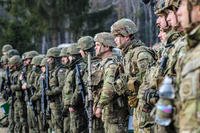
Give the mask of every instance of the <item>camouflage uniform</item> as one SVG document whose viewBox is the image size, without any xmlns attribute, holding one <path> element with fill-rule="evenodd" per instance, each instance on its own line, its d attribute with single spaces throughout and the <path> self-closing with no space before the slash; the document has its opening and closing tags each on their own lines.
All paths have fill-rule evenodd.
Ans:
<svg viewBox="0 0 200 133">
<path fill-rule="evenodd" d="M 162 119 L 170 119 L 172 122 L 168 125 L 163 126 L 161 123 L 161 127 L 159 124 L 158 126 L 158 132 L 179 132 L 178 120 L 178 116 L 177 114 L 179 111 L 180 100 L 178 92 L 178 85 L 176 82 L 176 80 L 180 77 L 177 77 L 177 74 L 180 68 L 180 60 L 185 54 L 185 48 L 186 40 L 182 33 L 181 32 L 177 30 L 178 25 L 177 27 L 172 27 L 172 29 L 173 30 L 169 31 L 167 39 L 165 46 L 165 50 L 163 52 L 162 58 L 165 58 L 167 59 L 166 63 L 166 67 L 161 71 L 161 69 L 158 69 L 158 74 L 160 70 L 160 80 L 161 82 L 164 77 L 164 76 L 168 76 L 173 79 L 172 85 L 174 88 L 175 94 L 174 92 L 175 98 L 171 100 L 167 99 L 163 98 L 160 98 L 156 107 L 157 107 L 156 114 L 157 119 L 156 120 L 157 123 L 160 124 L 157 120 Z M 170 116 L 165 116 L 165 113 L 163 113 L 159 114 L 160 111 L 163 112 L 159 109 L 158 109 L 160 105 L 167 105 L 166 102 L 167 104 L 170 100 L 170 105 L 174 107 L 173 114 L 172 112 L 170 118 L 167 118 Z M 173 9 L 173 10 L 175 13 L 179 5 L 180 0 L 171 0 L 165 2 L 165 9 Z M 161 60 L 161 65 L 162 63 L 162 59 Z M 160 87 L 164 86 L 164 82 L 163 85 Z"/>
<path fill-rule="evenodd" d="M 65 95 L 62 95 L 62 109 L 63 125 L 63 132 L 65 133 L 69 133 L 70 131 L 70 114 L 68 109 L 65 105 L 64 107 L 64 98 L 63 96 Z M 58 82 L 60 82 L 59 85 L 60 86 L 62 87 L 62 94 L 64 94 L 64 87 L 67 75 L 68 75 L 69 71 L 69 67 L 68 64 L 70 63 L 65 63 L 67 64 L 62 64 L 64 69 L 63 70 L 65 74 L 62 76 L 64 76 L 61 81 Z M 67 57 L 69 56 L 68 51 L 68 47 L 64 48 L 61 50 L 60 57 Z"/>
<path fill-rule="evenodd" d="M 85 36 L 81 38 L 78 41 L 78 45 L 80 48 L 82 50 L 87 53 L 87 52 L 91 52 L 90 53 L 92 57 L 91 61 L 91 66 L 93 66 L 91 69 L 91 71 L 95 72 L 94 71 L 95 68 L 94 67 L 94 64 L 97 64 L 97 59 L 96 61 L 93 57 L 94 57 L 95 50 L 94 52 L 94 39 L 92 37 L 88 36 Z M 93 126 L 92 127 L 92 131 L 95 133 L 103 133 L 104 131 L 103 123 L 101 119 L 94 116 L 92 117 L 92 122 Z M 88 73 L 86 69 L 85 71 L 84 78 L 85 88 L 86 88 L 88 84 L 86 80 L 88 76 Z M 97 98 L 97 93 L 96 93 L 98 89 L 96 90 L 94 86 L 93 87 L 93 100 L 96 96 Z M 88 67 L 88 56 L 87 54 L 83 59 L 84 61 L 87 65 L 86 67 Z M 86 106 L 88 107 L 88 111 L 90 107 L 89 106 L 89 100 L 87 104 L 86 102 Z M 87 95 L 88 100 L 89 99 L 89 95 Z M 92 79 L 91 79 L 92 81 L 94 80 Z"/>
<path fill-rule="evenodd" d="M 17 68 L 19 68 L 22 62 L 21 63 L 21 58 L 18 56 L 14 56 L 10 58 L 8 63 L 10 68 L 10 75 L 11 85 L 10 87 L 12 92 L 12 96 L 16 96 L 11 100 L 10 106 L 11 105 L 13 104 L 14 110 L 13 110 L 13 107 L 12 110 L 10 108 L 10 115 L 9 113 L 10 118 L 8 119 L 13 119 L 14 117 L 14 122 L 15 123 L 10 123 L 9 132 L 13 132 L 12 128 L 10 127 L 14 126 L 14 132 L 17 133 L 26 133 L 28 132 L 27 121 L 26 116 L 27 118 L 26 111 L 26 105 L 24 100 L 23 99 L 23 91 L 21 89 L 19 77 L 21 73 L 21 71 Z M 14 66 L 16 66 L 16 70 L 13 69 Z M 11 112 L 13 111 L 15 112 Z M 10 121 L 12 122 L 12 120 Z"/>
<path fill-rule="evenodd" d="M 69 69 L 69 70 L 68 74 L 66 78 L 65 85 L 63 91 L 64 104 L 65 108 L 72 108 L 75 110 L 72 112 L 70 112 L 70 132 L 75 133 L 82 133 L 87 132 L 87 124 L 84 105 L 80 94 L 79 85 L 77 82 L 76 78 L 76 68 L 75 70 L 76 65 L 78 65 L 80 69 L 81 74 L 81 78 L 84 75 L 84 71 L 86 66 L 84 62 L 82 62 L 81 55 L 79 54 L 79 50 L 75 44 L 68 49 L 69 53 L 69 55 L 73 57 L 74 58 L 71 62 L 70 60 Z M 81 80 L 83 79 L 79 79 Z M 83 86 L 84 88 L 84 85 Z"/>
<path fill-rule="evenodd" d="M 123 71 L 122 63 L 117 60 L 117 57 L 112 55 L 106 57 L 101 60 L 96 71 L 93 74 L 94 80 L 92 77 L 92 81 L 94 81 L 93 85 L 97 84 L 95 90 L 99 88 L 94 101 L 94 108 L 98 109 L 99 108 L 103 110 L 102 113 L 102 118 L 104 122 L 104 125 L 105 133 L 125 133 L 127 132 L 128 120 L 128 107 L 127 98 L 125 95 L 125 91 L 124 84 L 121 83 L 125 80 L 119 77 L 121 73 L 122 75 Z M 104 33 L 100 33 L 96 34 L 94 39 L 96 43 L 97 42 L 101 44 L 101 46 L 99 47 L 105 46 L 109 47 L 112 52 L 112 50 L 111 49 L 116 46 L 114 41 L 114 37 L 109 33 L 103 32 Z"/>
<path fill-rule="evenodd" d="M 190 18 L 189 22 L 191 27 L 187 27 L 187 33 L 186 31 L 187 41 L 187 46 L 186 44 L 187 51 L 186 55 L 185 55 L 181 64 L 182 68 L 181 69 L 181 74 L 180 72 L 181 79 L 179 92 L 181 101 L 181 107 L 179 115 L 179 118 L 180 132 L 186 133 L 184 132 L 191 133 L 196 133 L 200 132 L 199 121 L 200 117 L 199 115 L 200 107 L 199 98 L 200 92 L 199 94 L 200 86 L 200 62 L 199 64 L 200 56 L 200 22 L 193 22 Z M 187 0 L 187 5 L 191 8 L 187 8 L 189 16 L 183 15 L 186 17 L 190 17 L 192 16 L 191 12 L 192 12 L 194 6 L 198 7 L 198 9 L 200 5 L 200 1 L 196 0 Z"/>
<path fill-rule="evenodd" d="M 60 51 L 57 47 L 52 47 L 54 48 L 50 48 L 47 52 L 47 58 L 51 58 L 52 57 L 54 61 L 50 63 L 48 62 L 49 68 L 49 82 L 50 90 L 48 90 L 46 91 L 46 95 L 49 96 L 50 102 L 51 115 L 52 129 L 57 133 L 61 133 L 63 129 L 63 123 L 61 113 L 62 109 L 62 105 L 61 101 L 62 97 L 62 88 L 59 83 L 63 80 L 64 74 L 65 74 L 63 69 L 60 63 L 60 61 L 59 57 Z M 46 60 L 48 61 L 48 59 Z"/>
<path fill-rule="evenodd" d="M 138 133 L 140 129 L 139 129 L 142 117 L 142 110 L 143 103 L 141 99 L 142 97 L 142 93 L 139 89 L 140 84 L 144 81 L 142 81 L 147 68 L 154 62 L 154 56 L 152 50 L 142 45 L 145 45 L 139 40 L 135 39 L 131 39 L 130 41 L 123 45 L 125 46 L 121 48 L 123 56 L 124 56 L 124 68 L 125 72 L 128 77 L 128 82 L 127 80 L 128 86 L 129 91 L 130 89 L 130 94 L 128 98 L 129 100 L 129 105 L 134 108 L 134 131 Z M 133 35 L 137 32 L 137 28 L 133 21 L 132 21 L 128 19 L 122 19 L 115 22 L 111 27 L 111 33 L 117 37 L 118 35 L 125 36 L 129 36 Z"/>
<path fill-rule="evenodd" d="M 34 51 L 30 51 L 28 52 L 27 52 L 23 59 L 23 61 L 30 59 L 30 64 L 27 64 L 23 66 L 21 75 L 22 77 L 21 81 L 23 86 L 24 85 L 26 84 L 26 89 L 24 91 L 25 96 L 24 98 L 26 102 L 27 106 L 27 119 L 29 128 L 29 132 L 32 133 L 38 133 L 39 131 L 38 122 L 36 114 L 36 112 L 35 108 L 32 108 L 36 105 L 34 104 L 30 101 L 30 99 L 34 92 L 36 88 L 34 88 L 33 84 L 37 77 L 36 76 L 34 71 L 33 71 L 31 62 L 32 58 L 38 55 L 38 52 Z"/>
<path fill-rule="evenodd" d="M 41 104 L 40 102 L 41 98 L 40 100 L 41 95 L 40 84 L 40 76 L 41 72 L 40 67 L 41 62 L 44 57 L 44 55 L 38 55 L 34 57 L 33 58 L 31 62 L 32 67 L 33 71 L 32 76 L 34 76 L 34 81 L 32 85 L 35 89 L 34 93 L 30 98 L 30 103 L 31 101 L 35 110 L 34 114 L 35 116 L 36 114 L 35 119 L 37 119 L 37 127 L 38 132 L 42 132 L 43 131 L 42 126 L 41 110 Z"/>
</svg>

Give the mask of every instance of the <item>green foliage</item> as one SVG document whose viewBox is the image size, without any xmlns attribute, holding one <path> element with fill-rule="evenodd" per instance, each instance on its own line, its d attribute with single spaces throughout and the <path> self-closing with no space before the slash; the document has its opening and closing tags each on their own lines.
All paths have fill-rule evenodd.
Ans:
<svg viewBox="0 0 200 133">
<path fill-rule="evenodd" d="M 65 26 L 66 20 L 69 20 L 69 26 L 68 28 L 69 32 L 73 33 L 74 39 L 77 39 L 77 37 L 81 32 L 84 21 L 85 16 L 87 13 L 89 7 L 88 4 L 88 0 L 36 0 L 38 1 L 32 0 L 12 0 L 10 8 L 7 12 L 10 17 L 8 18 L 4 17 L 0 18 L 0 28 L 1 26 L 0 35 L 0 46 L 2 47 L 6 42 L 11 44 L 22 53 L 26 51 L 34 49 L 37 50 L 42 37 L 43 36 L 50 35 L 51 41 L 53 45 L 57 45 L 57 38 L 58 33 L 62 31 Z"/>
</svg>

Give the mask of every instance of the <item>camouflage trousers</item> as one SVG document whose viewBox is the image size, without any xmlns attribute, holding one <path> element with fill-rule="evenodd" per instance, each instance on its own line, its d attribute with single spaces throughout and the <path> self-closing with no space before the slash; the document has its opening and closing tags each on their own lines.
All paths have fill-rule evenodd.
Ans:
<svg viewBox="0 0 200 133">
<path fill-rule="evenodd" d="M 85 117 L 83 112 L 79 112 L 75 111 L 76 112 L 70 112 L 70 133 L 86 133 L 88 132 L 87 125 L 87 121 Z"/>
<path fill-rule="evenodd" d="M 36 111 L 31 108 L 33 107 L 28 106 L 27 109 L 27 116 L 29 129 L 29 133 L 39 133 L 39 129 L 38 120 L 36 112 L 33 111 Z"/>
<path fill-rule="evenodd" d="M 133 117 L 134 125 L 133 123 L 134 131 L 136 133 L 153 133 L 154 131 L 154 121 L 152 117 L 151 119 L 150 113 L 144 112 L 143 111 L 144 102 L 140 99 L 138 103 L 137 108 L 134 109 L 133 113 Z"/>
<path fill-rule="evenodd" d="M 55 131 L 57 133 L 62 133 L 63 131 L 63 124 L 62 115 L 61 111 L 62 113 L 61 109 L 61 105 L 59 105 L 59 103 L 52 102 L 50 103 L 51 115 L 51 122 L 53 131 Z"/>
<path fill-rule="evenodd" d="M 8 121 L 9 119 L 8 133 L 14 133 L 15 122 L 14 119 L 14 110 L 12 109 L 9 110 Z"/>
<path fill-rule="evenodd" d="M 104 124 L 101 118 L 98 118 L 94 117 L 93 120 L 93 132 L 96 133 L 104 133 L 105 132 L 104 128 Z"/>
<path fill-rule="evenodd" d="M 14 130 L 15 133 L 26 133 L 28 132 L 27 117 L 26 105 L 24 101 L 20 99 L 17 99 L 14 104 L 14 121 L 15 125 Z"/>
<path fill-rule="evenodd" d="M 64 118 L 63 124 L 64 132 L 65 133 L 69 133 L 70 131 L 70 116 L 69 115 L 65 117 Z"/>
<path fill-rule="evenodd" d="M 106 120 L 105 119 L 104 125 L 105 133 L 127 133 L 128 127 L 128 123 L 120 124 L 122 123 L 111 123 Z"/>
</svg>

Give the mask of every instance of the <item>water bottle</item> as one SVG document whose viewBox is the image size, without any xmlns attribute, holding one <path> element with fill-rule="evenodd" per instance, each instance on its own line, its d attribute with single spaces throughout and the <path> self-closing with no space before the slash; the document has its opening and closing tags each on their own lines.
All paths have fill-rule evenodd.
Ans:
<svg viewBox="0 0 200 133">
<path fill-rule="evenodd" d="M 166 76 L 164 80 L 162 85 L 159 90 L 159 96 L 160 98 L 169 99 L 174 99 L 175 97 L 175 92 L 174 88 L 172 84 L 172 78 L 171 78 L 167 76 Z"/>
<path fill-rule="evenodd" d="M 162 85 L 159 90 L 159 95 L 160 99 L 158 101 L 156 105 L 156 115 L 155 119 L 156 123 L 162 126 L 167 126 L 171 123 L 172 119 L 173 109 L 173 102 L 172 104 L 174 97 L 175 99 L 175 92 L 174 88 L 172 84 L 172 78 L 171 78 L 167 76 L 167 78 L 166 76 Z"/>
</svg>

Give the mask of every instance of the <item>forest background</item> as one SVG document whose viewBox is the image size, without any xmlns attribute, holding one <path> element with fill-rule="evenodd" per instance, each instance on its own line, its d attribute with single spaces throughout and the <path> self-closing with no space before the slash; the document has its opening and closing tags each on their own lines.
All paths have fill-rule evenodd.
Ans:
<svg viewBox="0 0 200 133">
<path fill-rule="evenodd" d="M 155 24 L 156 18 L 153 8 L 153 3 L 145 4 L 140 0 L 0 0 L 0 48 L 6 44 L 10 44 L 20 52 L 21 54 L 26 51 L 32 50 L 36 50 L 42 53 L 46 53 L 47 49 L 54 46 L 58 46 L 59 44 L 76 42 L 81 36 L 89 35 L 92 36 L 99 32 L 106 31 L 110 32 L 110 26 L 116 21 L 121 18 L 130 18 L 135 22 L 139 29 L 137 36 L 139 38 L 144 42 L 146 46 L 153 46 L 158 40 L 157 36 L 158 32 L 157 28 Z"/>
</svg>

